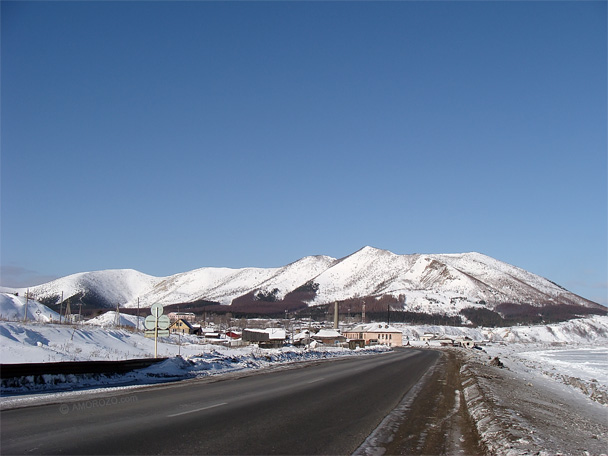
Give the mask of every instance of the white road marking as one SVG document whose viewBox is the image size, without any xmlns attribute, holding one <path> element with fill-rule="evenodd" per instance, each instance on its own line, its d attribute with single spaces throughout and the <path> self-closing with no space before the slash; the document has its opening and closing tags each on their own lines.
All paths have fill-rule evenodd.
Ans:
<svg viewBox="0 0 608 456">
<path fill-rule="evenodd" d="M 225 405 L 227 405 L 226 401 L 225 403 L 221 403 L 208 406 L 197 409 L 182 412 L 174 414 L 168 415 L 166 416 L 168 417 L 174 417 L 186 414 L 193 413 L 213 408 Z"/>
<path fill-rule="evenodd" d="M 307 382 L 307 384 L 309 384 L 324 380 L 326 378 L 318 378 Z"/>
</svg>

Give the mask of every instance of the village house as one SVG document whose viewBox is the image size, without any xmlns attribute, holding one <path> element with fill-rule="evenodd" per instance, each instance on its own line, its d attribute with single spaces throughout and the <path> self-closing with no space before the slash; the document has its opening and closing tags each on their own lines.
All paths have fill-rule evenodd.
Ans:
<svg viewBox="0 0 608 456">
<path fill-rule="evenodd" d="M 265 329 L 244 329 L 242 333 L 242 340 L 251 343 L 256 343 L 261 348 L 279 348 L 283 346 L 286 338 L 286 333 L 284 329 L 278 328 L 267 328 Z"/>
<path fill-rule="evenodd" d="M 172 323 L 180 319 L 181 319 L 190 323 L 195 323 L 196 319 L 196 317 L 194 313 L 186 312 L 169 312 L 167 315 Z"/>
<path fill-rule="evenodd" d="M 477 344 L 470 338 L 466 336 L 463 338 L 459 338 L 454 341 L 455 345 L 458 346 L 465 348 L 474 348 Z"/>
<path fill-rule="evenodd" d="M 295 346 L 308 345 L 311 341 L 311 332 L 308 330 L 302 330 L 294 334 L 292 338 L 293 344 Z"/>
<path fill-rule="evenodd" d="M 366 346 L 379 344 L 394 347 L 403 345 L 403 335 L 402 331 L 385 323 L 371 323 L 356 326 L 349 330 L 343 331 L 347 339 L 353 339 L 364 340 Z"/>
<path fill-rule="evenodd" d="M 202 330 L 202 336 L 206 339 L 218 339 L 218 340 L 222 338 L 222 334 L 221 332 L 217 330 L 212 328 L 207 327 L 203 329 Z"/>
<path fill-rule="evenodd" d="M 334 329 L 320 329 L 316 334 L 312 334 L 311 337 L 312 339 L 325 345 L 338 345 L 342 343 L 346 342 L 346 337 L 338 331 Z"/>
<path fill-rule="evenodd" d="M 200 326 L 196 326 L 189 322 L 180 318 L 171 324 L 169 328 L 170 333 L 175 334 L 200 334 L 201 330 Z"/>
<path fill-rule="evenodd" d="M 437 336 L 433 333 L 425 332 L 420 338 L 420 340 L 424 342 L 428 342 L 435 339 L 436 337 Z"/>
</svg>

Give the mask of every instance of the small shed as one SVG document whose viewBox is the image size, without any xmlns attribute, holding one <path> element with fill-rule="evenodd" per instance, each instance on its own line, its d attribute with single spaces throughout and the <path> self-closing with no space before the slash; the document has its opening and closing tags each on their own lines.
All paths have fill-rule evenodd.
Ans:
<svg viewBox="0 0 608 456">
<path fill-rule="evenodd" d="M 309 344 L 312 339 L 311 334 L 309 330 L 303 330 L 293 335 L 293 345 L 296 346 L 306 345 Z"/>
<path fill-rule="evenodd" d="M 453 346 L 454 344 L 454 340 L 450 338 L 443 336 L 445 337 L 435 339 L 435 342 L 439 343 L 442 346 Z"/>
<path fill-rule="evenodd" d="M 365 348 L 365 340 L 363 339 L 349 339 L 348 342 L 349 349 L 354 350 L 357 348 Z"/>
<path fill-rule="evenodd" d="M 338 331 L 334 329 L 320 329 L 317 333 L 312 335 L 311 337 L 318 342 L 320 342 L 326 345 L 338 345 L 342 343 L 346 342 L 346 337 Z"/>
</svg>

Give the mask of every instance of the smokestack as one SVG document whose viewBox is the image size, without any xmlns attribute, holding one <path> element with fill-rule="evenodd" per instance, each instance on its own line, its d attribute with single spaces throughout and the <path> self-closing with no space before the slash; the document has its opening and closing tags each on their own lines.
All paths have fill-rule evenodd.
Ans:
<svg viewBox="0 0 608 456">
<path fill-rule="evenodd" d="M 366 307 L 364 302 L 362 305 L 362 323 L 365 323 L 366 321 L 366 317 L 365 313 Z"/>
<path fill-rule="evenodd" d="M 338 304 L 339 303 L 335 302 L 334 315 L 334 329 L 338 329 L 339 327 L 339 319 L 338 314 L 339 316 L 338 308 Z"/>
</svg>

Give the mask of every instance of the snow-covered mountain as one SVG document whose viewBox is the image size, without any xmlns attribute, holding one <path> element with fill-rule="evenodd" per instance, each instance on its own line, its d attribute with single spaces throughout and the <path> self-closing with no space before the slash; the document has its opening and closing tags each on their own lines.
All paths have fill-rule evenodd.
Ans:
<svg viewBox="0 0 608 456">
<path fill-rule="evenodd" d="M 327 256 L 309 256 L 280 268 L 203 268 L 166 277 L 154 277 L 132 270 L 111 270 L 76 274 L 30 288 L 31 295 L 44 302 L 60 299 L 62 292 L 65 299 L 75 295 L 113 308 L 116 304 L 127 307 L 147 307 L 156 302 L 166 305 L 206 300 L 228 305 L 237 298 L 248 295 L 255 299 L 279 301 L 291 293 L 305 289 L 312 292 L 307 295 L 308 304 L 313 305 L 370 297 L 394 297 L 409 311 L 457 315 L 465 307 L 484 307 L 493 308 L 500 303 L 553 304 L 564 304 L 599 308 L 603 307 L 572 293 L 547 279 L 479 253 L 445 254 L 421 254 L 401 255 L 371 247 L 365 247 L 346 257 L 338 260 Z"/>
<path fill-rule="evenodd" d="M 79 273 L 71 275 L 43 284 L 29 288 L 30 296 L 40 301 L 60 301 L 62 296 L 64 300 L 73 297 L 87 296 L 89 300 L 94 300 L 104 307 L 116 307 L 117 304 L 122 305 L 134 299 L 136 301 L 138 296 L 146 293 L 163 280 L 131 269 L 121 269 Z M 27 288 L 11 289 L 1 286 L 0 291 L 7 292 L 14 292 L 25 295 Z"/>
</svg>

